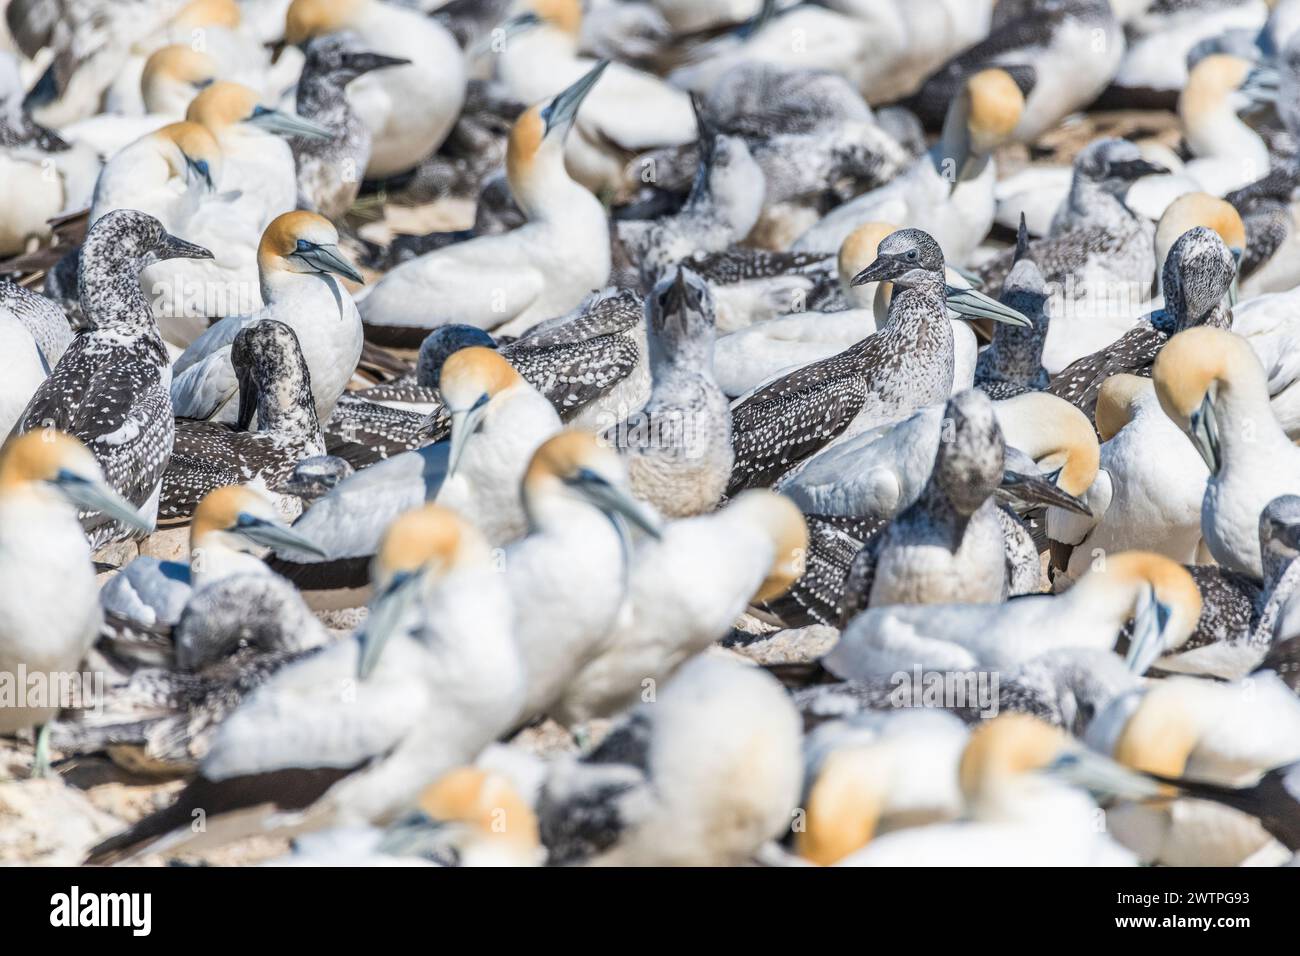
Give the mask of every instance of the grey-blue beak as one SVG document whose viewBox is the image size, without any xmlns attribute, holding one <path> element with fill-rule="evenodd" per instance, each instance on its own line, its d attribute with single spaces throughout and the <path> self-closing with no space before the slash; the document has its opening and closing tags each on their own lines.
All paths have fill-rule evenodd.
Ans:
<svg viewBox="0 0 1300 956">
<path fill-rule="evenodd" d="M 324 244 L 309 244 L 304 248 L 299 248 L 290 257 L 300 259 L 320 272 L 339 275 L 358 283 L 364 283 L 363 277 L 356 267 L 343 255 L 336 245 Z"/>
<path fill-rule="evenodd" d="M 281 548 L 304 552 L 323 559 L 329 558 L 328 554 L 317 545 L 285 525 L 245 513 L 241 513 L 232 531 L 236 534 L 255 544 L 275 549 Z"/>
<path fill-rule="evenodd" d="M 53 482 L 66 497 L 79 507 L 98 512 L 124 525 L 147 534 L 153 530 L 153 524 L 145 520 L 133 506 L 107 485 L 87 479 L 70 471 L 61 470 Z"/>
<path fill-rule="evenodd" d="M 1133 633 L 1126 658 L 1126 664 L 1134 674 L 1143 675 L 1165 652 L 1165 632 L 1171 617 L 1171 609 L 1157 598 L 1153 589 L 1148 586 L 1141 593 L 1134 616 Z"/>
<path fill-rule="evenodd" d="M 387 643 L 398 631 L 417 601 L 419 574 L 404 572 L 395 575 L 386 588 L 371 601 L 367 619 L 360 637 L 361 645 L 358 666 L 358 677 L 364 680 L 373 672 Z"/>
<path fill-rule="evenodd" d="M 1194 445 L 1207 465 L 1211 474 L 1217 474 L 1221 464 L 1221 454 L 1218 425 L 1211 394 L 1207 392 L 1200 406 L 1190 417 L 1190 436 Z"/>
<path fill-rule="evenodd" d="M 302 117 L 259 105 L 245 121 L 252 125 L 281 136 L 298 136 L 323 140 L 332 140 L 334 135 L 330 130 Z"/>
<path fill-rule="evenodd" d="M 1021 328 L 1032 328 L 1033 324 L 1025 315 L 1017 310 L 1005 305 L 975 289 L 958 289 L 952 286 L 946 286 L 946 298 L 948 309 L 962 318 L 973 319 L 985 319 Z"/>
<path fill-rule="evenodd" d="M 546 124 L 546 135 L 550 135 L 553 130 L 558 130 L 562 135 L 567 134 L 583 101 L 610 63 L 602 59 L 596 66 L 569 87 L 557 95 L 543 111 L 543 118 Z"/>
</svg>

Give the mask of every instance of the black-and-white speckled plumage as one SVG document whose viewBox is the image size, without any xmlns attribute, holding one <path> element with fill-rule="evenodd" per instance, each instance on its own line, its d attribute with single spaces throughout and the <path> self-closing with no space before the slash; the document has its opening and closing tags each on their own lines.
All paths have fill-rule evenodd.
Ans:
<svg viewBox="0 0 1300 956">
<path fill-rule="evenodd" d="M 744 248 L 733 248 L 721 252 L 695 257 L 689 263 L 690 267 L 709 284 L 721 286 L 750 281 L 796 275 L 814 280 L 837 281 L 835 255 L 821 252 L 773 251 Z"/>
<path fill-rule="evenodd" d="M 843 519 L 816 515 L 805 515 L 809 533 L 809 546 L 801 576 L 782 596 L 759 606 L 761 610 L 787 627 L 801 627 L 816 623 L 837 628 L 842 617 L 845 582 L 854 559 L 865 546 L 887 526 L 887 521 L 878 519 L 857 519 L 847 528 Z"/>
<path fill-rule="evenodd" d="M 900 271 L 885 327 L 836 355 L 784 375 L 737 404 L 733 410 L 733 440 L 736 462 L 727 491 L 730 496 L 747 487 L 769 487 L 790 469 L 839 438 L 904 417 L 918 407 L 947 399 L 952 387 L 954 364 L 953 332 L 947 313 L 942 252 L 932 238 L 918 229 L 899 230 L 881 242 L 879 262 L 890 257 Z"/>
<path fill-rule="evenodd" d="M 1293 157 L 1290 161 L 1276 165 L 1262 178 L 1226 195 L 1225 199 L 1235 208 L 1241 217 L 1246 231 L 1247 243 L 1239 264 L 1241 279 L 1248 278 L 1268 262 L 1287 240 L 1294 228 L 1290 207 L 1300 182 L 1300 163 Z"/>
<path fill-rule="evenodd" d="M 353 466 L 359 468 L 446 437 L 451 423 L 446 415 L 429 416 L 379 403 L 366 395 L 343 392 L 324 427 L 325 446 L 329 454 L 344 458 Z"/>
<path fill-rule="evenodd" d="M 1031 329 L 994 322 L 992 342 L 977 357 L 974 384 L 995 400 L 1010 398 L 1028 391 L 1045 389 L 1050 381 L 1042 363 L 1042 354 L 1048 330 L 1047 291 L 1043 275 L 1032 258 L 1025 218 L 1022 212 L 1014 263 L 1003 284 L 1001 302 L 1023 314 L 1032 324 Z"/>
<path fill-rule="evenodd" d="M 1106 348 L 1077 360 L 1063 370 L 1053 379 L 1047 391 L 1075 405 L 1091 418 L 1095 409 L 1097 396 L 1105 380 L 1115 374 L 1128 373 L 1149 376 L 1152 363 L 1165 343 L 1173 334 L 1198 325 L 1230 329 L 1231 313 L 1223 302 L 1236 272 L 1236 263 L 1231 253 L 1216 233 L 1204 227 L 1196 227 L 1179 238 L 1170 250 L 1164 269 L 1165 307 L 1134 327 Z"/>
<path fill-rule="evenodd" d="M 310 374 L 293 330 L 279 321 L 265 320 L 239 331 L 232 347 L 232 363 L 240 382 L 241 408 L 237 427 L 222 423 L 177 419 L 173 455 L 164 475 L 158 524 L 186 524 L 205 494 L 221 485 L 254 483 L 275 491 L 292 473 L 300 460 L 325 453 L 325 443 L 317 418 L 310 383 Z M 251 417 L 256 404 L 256 431 L 241 431 Z"/>
<path fill-rule="evenodd" d="M 1025 521 L 1005 506 L 999 506 L 996 513 L 1003 535 L 1007 576 L 1008 596 L 1012 597 L 1038 593 L 1042 590 L 1043 577 L 1040 553 L 1030 528 Z"/>
<path fill-rule="evenodd" d="M 73 340 L 73 331 L 66 315 L 60 306 L 52 300 L 8 280 L 0 280 L 0 312 L 6 312 L 14 316 L 32 335 L 43 357 L 51 367 L 57 363 Z"/>
<path fill-rule="evenodd" d="M 99 461 L 109 485 L 144 513 L 152 512 L 172 451 L 175 432 L 170 393 L 170 360 L 140 284 L 140 270 L 158 259 L 178 256 L 211 257 L 209 252 L 169 236 L 157 219 L 134 210 L 117 210 L 100 219 L 87 235 L 80 260 L 79 284 L 83 312 L 93 327 L 77 336 L 29 403 L 16 427 L 18 434 L 52 426 L 83 441 Z M 127 536 L 127 529 L 97 513 L 83 513 L 80 518 L 95 548 Z"/>
</svg>

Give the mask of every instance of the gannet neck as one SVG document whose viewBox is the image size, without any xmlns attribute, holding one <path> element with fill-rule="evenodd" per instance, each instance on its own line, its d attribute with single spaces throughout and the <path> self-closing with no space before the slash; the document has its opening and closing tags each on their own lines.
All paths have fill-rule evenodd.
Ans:
<svg viewBox="0 0 1300 956">
<path fill-rule="evenodd" d="M 507 171 L 512 193 L 520 207 L 531 221 L 563 224 L 578 218 L 588 218 L 594 210 L 599 210 L 602 221 L 605 217 L 603 207 L 590 192 L 571 178 L 566 170 L 562 143 L 552 141 L 541 142 L 529 158 L 516 158 L 513 151 L 508 158 Z"/>
</svg>

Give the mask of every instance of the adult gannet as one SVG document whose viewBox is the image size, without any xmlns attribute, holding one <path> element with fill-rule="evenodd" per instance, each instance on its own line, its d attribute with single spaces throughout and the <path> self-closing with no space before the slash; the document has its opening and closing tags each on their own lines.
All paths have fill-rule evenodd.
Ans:
<svg viewBox="0 0 1300 956">
<path fill-rule="evenodd" d="M 1003 67 L 1017 74 L 1027 90 L 1022 112 L 1007 131 L 1015 141 L 1030 142 L 1097 97 L 1117 73 L 1125 48 L 1124 31 L 1112 12 L 1109 0 L 1055 0 L 1049 3 L 1015 10 L 1020 15 L 1001 19 L 985 39 L 960 53 L 935 72 L 908 102 L 927 125 L 937 127 L 967 77 L 980 70 Z"/>
<path fill-rule="evenodd" d="M 1300 389 L 1296 386 L 1300 377 L 1300 367 L 1297 340 L 1300 335 L 1297 307 L 1300 303 L 1300 290 L 1292 289 L 1287 291 L 1260 295 L 1237 304 L 1233 309 L 1232 331 L 1246 339 L 1264 366 L 1273 413 L 1289 436 L 1300 437 Z"/>
<path fill-rule="evenodd" d="M 400 517 L 385 535 L 375 566 L 377 600 L 361 637 L 340 642 L 281 670 L 251 695 L 220 727 L 196 777 L 172 805 L 97 846 L 89 861 L 105 864 L 144 850 L 171 852 L 222 843 L 256 832 L 291 832 L 342 823 L 388 822 L 409 805 L 431 778 L 473 760 L 481 748 L 508 729 L 518 710 L 522 681 L 504 578 L 494 567 L 489 547 L 475 529 L 446 508 L 430 504 Z M 208 822 L 205 833 L 194 834 L 187 822 L 194 807 L 204 807 Z M 340 687 L 352 687 L 346 706 L 340 706 Z"/>
<path fill-rule="evenodd" d="M 140 286 L 140 272 L 151 263 L 170 258 L 210 258 L 208 250 L 170 235 L 154 217 L 129 210 L 117 210 L 103 217 L 87 234 L 81 253 L 78 276 L 82 311 L 93 327 L 76 338 L 30 401 L 15 428 L 19 434 L 49 428 L 61 429 L 85 442 L 100 463 L 109 483 L 139 511 L 144 525 L 151 528 L 156 517 L 162 478 L 172 451 L 174 428 L 169 390 L 171 373 L 166 350 Z M 81 518 L 95 548 L 122 537 L 125 529 L 117 516 L 88 510 Z"/>
<path fill-rule="evenodd" d="M 239 330 L 232 345 L 230 359 L 239 387 L 239 404 L 234 427 L 215 422 L 178 419 L 172 456 L 164 473 L 158 518 L 159 526 L 185 523 L 209 489 L 235 483 L 254 483 L 275 493 L 302 459 L 326 453 L 312 395 L 310 373 L 294 330 L 279 321 L 266 319 Z M 297 517 L 302 503 L 291 496 L 282 496 L 278 502 L 285 517 Z"/>
<path fill-rule="evenodd" d="M 565 725 L 612 714 L 643 696 L 646 688 L 663 682 L 682 664 L 724 636 L 749 604 L 771 601 L 800 577 L 809 538 L 803 517 L 788 500 L 768 490 L 745 491 L 715 513 L 666 523 L 658 541 L 645 541 L 637 548 L 629 574 L 627 599 L 628 615 L 607 638 L 604 648 L 578 670 L 550 714 Z"/>
<path fill-rule="evenodd" d="M 361 49 L 357 38 L 346 32 L 326 35 L 310 41 L 296 93 L 296 113 L 328 130 L 333 137 L 329 140 L 296 137 L 290 141 L 297 168 L 298 206 L 320 214 L 333 221 L 340 222 L 357 197 L 372 150 L 372 133 L 364 118 L 352 107 L 346 91 L 352 82 L 375 71 L 406 65 L 411 61 Z"/>
<path fill-rule="evenodd" d="M 284 42 L 298 46 L 315 37 L 344 30 L 355 34 L 364 50 L 409 61 L 409 65 L 387 69 L 359 78 L 348 91 L 349 98 L 374 137 L 366 173 L 369 178 L 390 177 L 411 169 L 439 148 L 455 122 L 465 100 L 466 72 L 465 58 L 447 30 L 422 12 L 379 0 L 293 0 L 285 13 Z"/>
<path fill-rule="evenodd" d="M 49 371 L 49 365 L 36 341 L 26 327 L 6 310 L 0 308 L 0 355 L 5 356 L 0 362 L 0 434 L 7 435 L 24 411 L 30 399 L 44 381 Z"/>
<path fill-rule="evenodd" d="M 1201 531 L 1210 554 L 1220 564 L 1258 579 L 1263 577 L 1258 535 L 1259 515 L 1272 498 L 1300 489 L 1300 451 L 1291 442 L 1270 410 L 1266 378 L 1257 357 L 1244 339 L 1223 330 L 1204 326 L 1183 331 L 1169 340 L 1153 366 L 1153 379 L 1162 409 L 1187 434 L 1209 468 L 1210 475 L 1201 509 Z"/>
<path fill-rule="evenodd" d="M 184 233 L 200 204 L 222 178 L 223 162 L 220 147 L 206 128 L 196 123 L 182 121 L 165 125 L 122 148 L 104 166 L 96 183 L 89 218 L 91 226 L 113 209 L 133 209 L 153 215 L 170 231 Z"/>
<path fill-rule="evenodd" d="M 890 304 L 886 327 L 831 358 L 806 366 L 761 388 L 733 407 L 733 440 L 736 462 L 727 491 L 770 485 L 796 465 L 833 442 L 848 439 L 875 426 L 899 420 L 921 406 L 946 399 L 953 387 L 953 331 L 946 312 L 943 253 L 937 243 L 920 229 L 906 229 L 891 234 L 879 244 L 877 260 L 853 279 L 855 283 L 891 281 L 896 291 Z M 988 316 L 1002 321 L 1025 323 L 1024 317 L 990 309 Z"/>
<path fill-rule="evenodd" d="M 231 348 L 239 332 L 266 319 L 285 324 L 295 333 L 307 364 L 317 418 L 326 422 L 357 365 L 362 349 L 361 318 L 348 290 L 335 277 L 361 282 L 361 275 L 338 248 L 338 230 L 321 215 L 297 210 L 277 217 L 262 234 L 257 253 L 260 293 L 265 305 L 253 314 L 229 316 L 206 330 L 176 359 L 171 393 L 177 416 L 233 422 L 240 405 L 240 388 L 231 360 Z"/>
<path fill-rule="evenodd" d="M 730 403 L 713 378 L 712 364 L 715 329 L 714 304 L 708 288 L 686 265 L 671 267 L 649 295 L 646 306 L 652 391 L 646 405 L 605 434 L 625 458 L 629 486 L 635 495 L 667 517 L 681 517 L 713 511 L 721 498 L 733 470 Z"/>
<path fill-rule="evenodd" d="M 1204 561 L 1200 514 L 1209 471 L 1162 409 L 1150 381 L 1131 374 L 1116 374 L 1103 383 L 1096 402 L 1096 423 L 1101 439 L 1100 464 L 1090 487 L 1079 493 L 1091 512 L 1085 516 L 1050 507 L 1045 518 L 1053 570 L 1073 581 L 1085 574 L 1101 556 L 1135 548 L 1148 549 L 1185 565 Z"/>
<path fill-rule="evenodd" d="M 993 222 L 996 167 L 991 154 L 1009 138 L 1024 109 L 1024 94 L 1011 74 L 1000 69 L 983 70 L 965 79 L 960 92 L 951 100 L 941 141 L 892 182 L 837 207 L 799 238 L 793 249 L 807 251 L 836 250 L 850 232 L 866 221 L 899 222 L 931 234 L 953 262 L 964 263 L 988 232 Z"/>
<path fill-rule="evenodd" d="M 389 271 L 359 304 L 369 337 L 377 344 L 414 346 L 433 327 L 458 321 L 516 336 L 541 320 L 574 308 L 590 290 L 604 286 L 610 271 L 608 224 L 603 206 L 591 193 L 567 176 L 562 145 L 586 96 L 600 78 L 606 64 L 602 62 L 549 102 L 533 106 L 522 115 L 512 129 L 506 167 L 512 193 L 530 221 L 508 234 L 477 237 L 406 262 Z"/>
<path fill-rule="evenodd" d="M 642 703 L 625 718 L 595 750 L 581 759 L 561 759 L 551 768 L 536 804 L 549 865 L 733 865 L 751 861 L 766 842 L 776 838 L 788 827 L 799 795 L 801 775 L 799 720 L 778 682 L 755 668 L 702 655 L 691 661 L 659 692 L 654 703 Z"/>
<path fill-rule="evenodd" d="M 45 675 L 51 687 L 62 686 L 68 675 L 74 674 L 94 639 L 100 620 L 94 569 L 86 540 L 77 519 L 77 508 L 92 510 L 139 532 L 150 527 L 106 482 L 97 460 L 81 443 L 51 426 L 9 441 L 0 455 L 0 571 L 5 585 L 0 590 L 0 670 L 9 674 Z M 0 710 L 0 734 L 40 726 L 34 773 L 42 775 L 49 770 L 46 726 L 67 701 L 17 702 Z"/>
<path fill-rule="evenodd" d="M 1201 610 L 1201 596 L 1185 569 L 1160 555 L 1136 551 L 1107 556 L 1071 588 L 1060 595 L 1031 595 L 1001 604 L 898 605 L 868 609 L 849 621 L 835 647 L 822 660 L 826 668 L 839 678 L 853 678 L 910 669 L 916 665 L 932 669 L 969 670 L 984 667 L 1009 668 L 1046 651 L 1068 647 L 1109 649 L 1128 619 L 1136 616 L 1138 638 L 1130 646 L 1146 651 L 1176 648 L 1192 633 Z"/>
</svg>

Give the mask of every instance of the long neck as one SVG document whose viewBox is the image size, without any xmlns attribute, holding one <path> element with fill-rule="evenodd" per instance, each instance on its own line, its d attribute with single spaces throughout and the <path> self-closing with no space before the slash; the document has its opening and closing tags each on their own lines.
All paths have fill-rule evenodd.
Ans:
<svg viewBox="0 0 1300 956">
<path fill-rule="evenodd" d="M 259 432 L 290 440 L 296 440 L 320 446 L 320 453 L 324 452 L 322 435 L 310 386 L 309 374 L 305 362 L 297 375 L 286 375 L 275 380 L 258 383 L 258 404 L 257 423 Z"/>
<path fill-rule="evenodd" d="M 100 250 L 90 250 L 81 255 L 78 276 L 82 312 L 98 331 L 113 333 L 124 337 L 141 338 L 150 343 L 162 362 L 166 363 L 166 351 L 140 280 L 141 264 L 137 259 L 114 263 Z M 149 293 L 155 297 L 170 297 L 180 290 L 165 288 L 166 283 L 156 283 Z"/>
<path fill-rule="evenodd" d="M 1237 375 L 1232 382 L 1219 380 L 1214 406 L 1218 422 L 1218 435 L 1225 461 L 1241 456 L 1256 455 L 1271 447 L 1294 449 L 1292 444 L 1271 410 L 1267 385 L 1262 375 Z"/>
<path fill-rule="evenodd" d="M 344 131 L 350 111 L 345 91 L 347 78 L 334 76 L 328 73 L 304 73 L 299 82 L 296 97 L 296 113 L 317 123 L 334 132 L 337 138 Z"/>
<path fill-rule="evenodd" d="M 519 170 L 510 181 L 511 190 L 517 202 L 530 220 L 555 223 L 564 223 L 597 210 L 603 220 L 604 214 L 599 202 L 588 190 L 570 178 L 565 166 L 563 149 L 557 144 L 544 143 L 537 151 L 526 169 Z"/>
<path fill-rule="evenodd" d="M 1256 179 L 1268 172 L 1270 163 L 1268 151 L 1261 137 L 1238 117 L 1226 103 L 1220 108 L 1215 110 L 1195 124 L 1189 124 L 1186 129 L 1186 138 L 1191 149 L 1198 157 L 1231 159 L 1242 164 L 1243 178 Z"/>
<path fill-rule="evenodd" d="M 1081 223 L 1103 225 L 1122 224 L 1127 226 L 1135 221 L 1134 215 L 1119 197 L 1099 183 L 1085 177 L 1076 175 L 1073 180 L 1067 202 L 1070 213 Z"/>
</svg>

